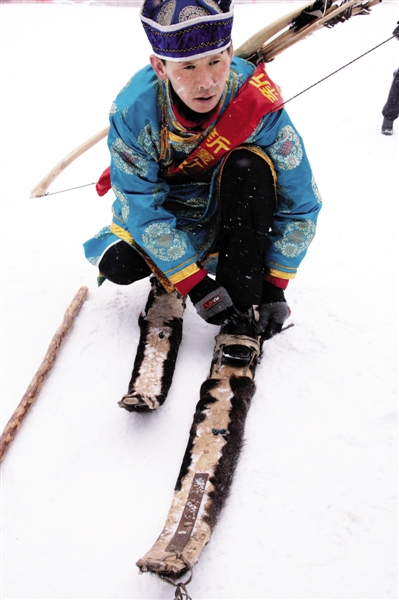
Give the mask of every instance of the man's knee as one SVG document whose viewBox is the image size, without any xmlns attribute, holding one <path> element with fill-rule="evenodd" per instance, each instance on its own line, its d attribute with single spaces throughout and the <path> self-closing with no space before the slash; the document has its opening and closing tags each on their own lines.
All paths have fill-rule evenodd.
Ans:
<svg viewBox="0 0 399 600">
<path fill-rule="evenodd" d="M 105 278 L 114 283 L 120 285 L 128 285 L 134 282 L 149 276 L 151 271 L 143 259 L 136 250 L 125 242 L 121 241 L 110 247 L 105 253 L 99 264 L 99 269 L 101 273 Z"/>
<path fill-rule="evenodd" d="M 232 152 L 231 153 L 226 161 L 225 170 L 227 169 L 238 175 L 248 175 L 252 173 L 258 174 L 261 172 L 264 178 L 266 176 L 273 180 L 272 170 L 266 159 L 258 154 L 248 149 L 241 148 Z"/>
</svg>

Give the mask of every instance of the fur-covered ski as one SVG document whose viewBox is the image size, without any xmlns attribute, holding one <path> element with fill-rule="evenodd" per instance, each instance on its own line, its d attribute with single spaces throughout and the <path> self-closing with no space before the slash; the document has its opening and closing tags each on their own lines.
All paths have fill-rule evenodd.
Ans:
<svg viewBox="0 0 399 600">
<path fill-rule="evenodd" d="M 119 402 L 120 406 L 130 411 L 143 412 L 153 411 L 164 403 L 171 384 L 179 348 L 182 337 L 183 313 L 185 306 L 185 299 L 176 291 L 168 294 L 155 277 L 151 277 L 151 288 L 145 309 L 139 318 L 140 337 L 132 374 L 127 394 Z"/>
<path fill-rule="evenodd" d="M 187 447 L 182 463 L 170 509 L 163 530 L 154 545 L 137 563 L 142 572 L 151 571 L 162 575 L 177 576 L 192 568 L 197 561 L 203 548 L 209 540 L 229 491 L 243 441 L 245 422 L 250 403 L 255 391 L 254 376 L 261 352 L 261 342 L 250 338 L 220 334 L 216 338 L 216 344 L 209 376 L 201 386 L 200 397 L 194 416 Z M 247 364 L 228 362 L 223 353 L 223 347 L 238 343 L 250 346 L 252 357 Z"/>
</svg>

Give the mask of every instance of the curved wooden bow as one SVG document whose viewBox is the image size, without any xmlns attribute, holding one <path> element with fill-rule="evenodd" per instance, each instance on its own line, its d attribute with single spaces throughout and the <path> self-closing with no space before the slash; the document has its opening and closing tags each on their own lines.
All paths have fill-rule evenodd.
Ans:
<svg viewBox="0 0 399 600">
<path fill-rule="evenodd" d="M 66 168 L 75 160 L 101 140 L 107 136 L 109 129 L 109 125 L 83 143 L 71 152 L 65 157 L 54 167 L 51 170 L 32 190 L 30 196 L 32 198 L 45 196 L 48 188 L 51 184 L 60 174 Z"/>
<path fill-rule="evenodd" d="M 304 4 L 276 20 L 259 31 L 250 38 L 235 51 L 235 55 L 255 63 L 272 61 L 275 57 L 288 48 L 324 26 L 332 27 L 339 22 L 344 22 L 352 16 L 362 14 L 368 14 L 372 6 L 379 4 L 383 0 L 343 0 L 340 5 L 332 3 L 332 0 L 318 0 L 314 2 Z M 48 188 L 64 169 L 85 152 L 107 136 L 110 127 L 106 127 L 71 152 L 56 165 L 33 189 L 29 197 L 33 198 L 45 196 Z M 299 17 L 303 17 L 302 23 Z"/>
</svg>

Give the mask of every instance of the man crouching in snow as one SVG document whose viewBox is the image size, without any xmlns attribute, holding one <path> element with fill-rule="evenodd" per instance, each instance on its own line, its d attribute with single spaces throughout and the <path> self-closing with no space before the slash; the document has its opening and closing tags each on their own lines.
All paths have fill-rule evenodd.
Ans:
<svg viewBox="0 0 399 600">
<path fill-rule="evenodd" d="M 290 313 L 284 291 L 295 274 L 314 237 L 321 199 L 300 137 L 284 108 L 279 88 L 269 78 L 262 63 L 257 67 L 247 61 L 233 56 L 231 41 L 233 10 L 231 0 L 147 0 L 141 8 L 141 21 L 153 49 L 149 65 L 134 75 L 119 94 L 111 107 L 108 143 L 111 155 L 110 184 L 107 171 L 98 184 L 98 193 L 105 193 L 111 184 L 115 197 L 112 223 L 84 245 L 87 259 L 99 268 L 101 277 L 120 285 L 126 285 L 154 274 L 152 296 L 160 304 L 170 305 L 173 298 L 182 300 L 188 295 L 200 316 L 209 323 L 221 326 L 224 333 L 256 339 L 261 335 L 264 340 L 279 332 Z M 129 410 L 151 410 L 162 404 L 168 390 L 158 393 L 156 402 L 134 390 L 137 373 L 132 378 L 129 393 L 121 404 Z M 230 358 L 245 361 L 250 359 L 250 346 L 242 345 L 238 342 L 223 350 Z M 257 304 L 260 318 L 255 319 L 254 308 Z"/>
</svg>

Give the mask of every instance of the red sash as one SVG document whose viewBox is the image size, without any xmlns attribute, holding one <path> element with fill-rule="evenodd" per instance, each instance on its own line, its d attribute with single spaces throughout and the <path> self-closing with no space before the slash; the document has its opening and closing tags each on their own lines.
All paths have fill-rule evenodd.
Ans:
<svg viewBox="0 0 399 600">
<path fill-rule="evenodd" d="M 214 127 L 208 135 L 192 153 L 180 164 L 174 163 L 162 174 L 168 176 L 196 173 L 212 168 L 218 163 L 224 155 L 236 147 L 244 143 L 255 130 L 263 116 L 283 107 L 283 100 L 277 85 L 273 83 L 266 73 L 264 63 L 261 63 L 251 77 L 247 79 L 237 95 L 227 108 Z"/>
</svg>

